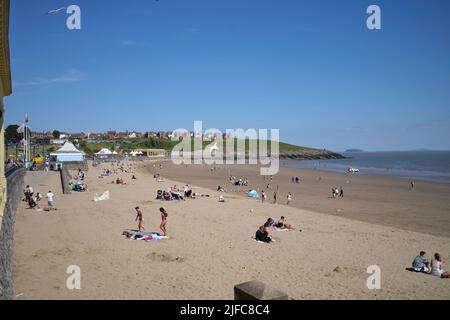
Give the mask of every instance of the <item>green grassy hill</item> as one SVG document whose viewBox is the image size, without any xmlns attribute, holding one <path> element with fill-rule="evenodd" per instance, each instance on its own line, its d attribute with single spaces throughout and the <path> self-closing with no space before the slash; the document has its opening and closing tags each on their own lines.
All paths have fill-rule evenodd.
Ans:
<svg viewBox="0 0 450 320">
<path fill-rule="evenodd" d="M 118 141 L 104 141 L 96 143 L 81 143 L 80 148 L 88 155 L 92 155 L 97 152 L 98 152 L 103 148 L 107 148 L 111 150 L 115 150 L 120 153 L 127 152 L 139 149 L 163 149 L 169 151 L 181 142 L 177 141 L 172 141 L 168 139 L 148 138 L 150 139 L 134 139 Z M 325 157 L 333 155 L 333 157 L 338 157 L 338 155 L 329 151 L 310 148 L 280 142 L 279 147 L 281 157 L 294 158 Z M 202 149 L 215 142 L 207 141 L 202 141 Z M 248 151 L 249 149 L 250 140 L 245 140 L 245 150 Z M 235 152 L 237 149 L 238 140 L 234 140 Z M 191 150 L 194 150 L 194 141 L 191 139 Z M 226 139 L 223 142 L 223 148 L 226 149 Z M 251 140 L 259 146 L 260 140 L 255 141 Z M 269 153 L 271 149 L 269 141 L 268 145 Z"/>
</svg>

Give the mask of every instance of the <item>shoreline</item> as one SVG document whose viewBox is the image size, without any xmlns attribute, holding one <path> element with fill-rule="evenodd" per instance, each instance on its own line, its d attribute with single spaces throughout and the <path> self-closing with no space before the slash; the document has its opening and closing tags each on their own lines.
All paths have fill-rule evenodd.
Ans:
<svg viewBox="0 0 450 320">
<path fill-rule="evenodd" d="M 292 207 L 335 216 L 341 216 L 349 219 L 433 235 L 450 238 L 450 184 L 424 181 L 416 181 L 415 189 L 411 190 L 409 181 L 401 178 L 375 174 L 354 175 L 317 169 L 294 168 L 281 166 L 279 174 L 273 177 L 273 182 L 266 180 L 258 174 L 258 166 L 243 165 L 218 165 L 216 171 L 210 172 L 210 166 L 202 165 L 184 166 L 174 166 L 170 160 L 156 162 L 165 164 L 163 170 L 159 170 L 159 165 L 151 166 L 146 166 L 151 174 L 159 173 L 164 177 L 175 181 L 182 180 L 189 184 L 195 185 L 215 191 L 219 185 L 228 188 L 231 194 L 236 194 L 246 197 L 246 191 L 250 189 L 255 189 L 259 192 L 265 190 L 269 195 L 269 202 L 273 201 L 273 194 L 278 187 L 278 202 L 285 203 L 288 191 L 293 194 Z M 228 184 L 227 178 L 229 170 L 235 176 L 250 178 L 249 187 L 234 188 Z M 339 188 L 343 186 L 345 195 L 343 199 L 330 199 L 332 187 Z M 298 175 L 301 179 L 300 184 L 292 184 L 289 179 Z M 267 183 L 272 183 L 271 189 L 266 190 Z"/>
<path fill-rule="evenodd" d="M 412 177 L 409 177 L 392 174 L 374 173 L 373 172 L 365 173 L 364 171 L 351 175 L 356 176 L 360 176 L 376 178 L 384 178 L 396 180 L 400 180 L 405 181 L 407 185 L 411 181 L 426 183 L 437 184 L 442 185 L 446 185 L 450 186 L 450 181 L 438 180 L 433 180 L 432 178 L 420 177 L 416 176 Z M 279 169 L 284 168 L 304 170 L 308 170 L 320 172 L 324 174 L 329 173 L 335 173 L 343 175 L 349 175 L 350 173 L 345 172 L 331 169 L 317 168 L 312 168 L 306 167 L 304 168 L 285 165 L 281 165 Z M 314 160 L 298 160 L 301 161 L 316 161 Z"/>
</svg>

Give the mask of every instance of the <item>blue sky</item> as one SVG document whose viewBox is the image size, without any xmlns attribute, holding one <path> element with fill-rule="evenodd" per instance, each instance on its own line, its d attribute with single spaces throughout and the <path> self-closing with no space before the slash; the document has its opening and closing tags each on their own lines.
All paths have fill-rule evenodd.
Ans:
<svg viewBox="0 0 450 320">
<path fill-rule="evenodd" d="M 288 0 L 141 0 L 117 1 L 94 0 L 13 0 L 11 4 L 10 32 L 13 96 L 6 98 L 6 124 L 21 123 L 25 112 L 30 115 L 32 129 L 39 131 L 57 129 L 74 132 L 105 131 L 111 128 L 118 130 L 170 130 L 181 128 L 193 130 L 193 120 L 204 120 L 204 128 L 280 128 L 282 140 L 291 143 L 340 151 L 353 147 L 367 150 L 450 149 L 450 1 L 446 0 L 341 0 L 314 1 Z M 82 11 L 82 30 L 70 31 L 66 28 L 67 14 L 45 15 L 47 11 L 72 4 L 78 4 Z M 371 31 L 366 28 L 366 9 L 371 4 L 380 5 L 382 12 L 382 30 Z"/>
</svg>

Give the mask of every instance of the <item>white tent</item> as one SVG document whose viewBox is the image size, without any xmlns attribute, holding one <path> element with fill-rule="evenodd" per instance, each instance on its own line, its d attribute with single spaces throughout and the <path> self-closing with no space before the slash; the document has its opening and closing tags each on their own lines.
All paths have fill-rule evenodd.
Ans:
<svg viewBox="0 0 450 320">
<path fill-rule="evenodd" d="M 138 151 L 134 150 L 135 151 L 131 151 L 130 154 L 130 155 L 134 157 L 135 156 L 144 155 L 142 151 Z"/>
<path fill-rule="evenodd" d="M 51 153 L 50 156 L 55 157 L 57 158 L 57 162 L 80 162 L 84 161 L 85 156 L 84 152 L 80 151 L 70 142 L 66 142 L 60 149 L 55 152 Z"/>
<path fill-rule="evenodd" d="M 105 148 L 102 149 L 97 153 L 94 155 L 109 155 L 113 154 L 109 149 Z"/>
</svg>

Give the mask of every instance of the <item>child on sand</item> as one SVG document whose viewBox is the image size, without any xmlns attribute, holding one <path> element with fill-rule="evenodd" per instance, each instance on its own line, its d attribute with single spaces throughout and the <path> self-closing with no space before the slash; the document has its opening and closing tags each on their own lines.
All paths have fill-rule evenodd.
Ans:
<svg viewBox="0 0 450 320">
<path fill-rule="evenodd" d="M 144 220 L 143 219 L 143 214 L 139 207 L 136 207 L 135 209 L 137 214 L 136 217 L 135 221 L 138 221 L 138 232 L 145 231 L 145 228 L 143 224 Z"/>
<path fill-rule="evenodd" d="M 287 196 L 287 205 L 290 205 L 292 198 L 292 194 L 289 192 Z"/>
<path fill-rule="evenodd" d="M 167 220 L 168 214 L 164 208 L 160 208 L 161 217 L 162 221 L 161 220 L 160 228 L 163 232 L 163 236 L 167 236 L 167 230 L 166 226 L 167 224 Z"/>
<path fill-rule="evenodd" d="M 55 205 L 53 204 L 54 194 L 51 192 L 53 191 L 49 191 L 46 196 L 48 200 L 48 205 L 49 207 L 53 207 Z"/>
</svg>

